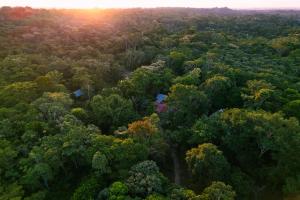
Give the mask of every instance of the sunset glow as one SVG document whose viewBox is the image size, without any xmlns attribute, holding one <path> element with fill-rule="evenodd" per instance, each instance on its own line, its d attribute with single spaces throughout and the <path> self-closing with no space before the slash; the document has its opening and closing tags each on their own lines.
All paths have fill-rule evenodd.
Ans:
<svg viewBox="0 0 300 200">
<path fill-rule="evenodd" d="M 142 7 L 201 7 L 205 8 L 210 7 L 219 7 L 242 8 L 300 8 L 300 1 L 298 0 L 255 0 L 248 1 L 244 0 L 149 0 L 87 0 L 0 0 L 0 6 L 28 6 L 42 8 L 119 8 Z"/>
</svg>

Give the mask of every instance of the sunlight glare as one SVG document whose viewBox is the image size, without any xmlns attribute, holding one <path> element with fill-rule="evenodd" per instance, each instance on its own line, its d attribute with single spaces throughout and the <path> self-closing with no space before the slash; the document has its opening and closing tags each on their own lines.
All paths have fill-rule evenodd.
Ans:
<svg viewBox="0 0 300 200">
<path fill-rule="evenodd" d="M 258 0 L 253 0 L 249 1 L 241 0 L 0 0 L 0 6 L 29 6 L 37 8 L 120 8 L 143 7 L 199 7 L 204 8 L 219 7 L 242 8 L 300 8 L 300 0 L 264 0 L 266 1 Z"/>
</svg>

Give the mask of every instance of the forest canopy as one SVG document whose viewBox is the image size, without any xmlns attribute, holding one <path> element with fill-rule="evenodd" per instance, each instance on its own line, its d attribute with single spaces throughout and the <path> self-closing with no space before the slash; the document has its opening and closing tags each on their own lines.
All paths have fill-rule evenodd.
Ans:
<svg viewBox="0 0 300 200">
<path fill-rule="evenodd" d="M 300 12 L 296 11 L 241 11 L 224 8 L 204 9 L 182 8 L 61 10 L 34 9 L 27 7 L 1 7 L 0 12 L 0 200 L 217 200 L 295 200 L 300 198 Z"/>
</svg>

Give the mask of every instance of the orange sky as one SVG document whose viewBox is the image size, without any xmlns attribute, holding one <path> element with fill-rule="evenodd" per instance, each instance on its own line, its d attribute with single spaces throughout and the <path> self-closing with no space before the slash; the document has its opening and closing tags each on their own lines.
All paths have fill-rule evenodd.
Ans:
<svg viewBox="0 0 300 200">
<path fill-rule="evenodd" d="M 115 8 L 141 7 L 219 7 L 242 8 L 300 8 L 300 0 L 0 0 L 0 6 L 29 6 L 33 7 L 56 8 Z"/>
</svg>

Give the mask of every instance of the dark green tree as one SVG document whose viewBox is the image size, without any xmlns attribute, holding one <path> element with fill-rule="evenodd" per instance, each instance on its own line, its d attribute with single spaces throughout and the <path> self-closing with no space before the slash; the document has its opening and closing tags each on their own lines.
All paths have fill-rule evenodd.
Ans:
<svg viewBox="0 0 300 200">
<path fill-rule="evenodd" d="M 197 180 L 205 184 L 220 180 L 220 181 L 225 180 L 228 176 L 230 165 L 227 161 L 222 152 L 214 145 L 210 143 L 205 143 L 200 145 L 196 148 L 193 148 L 186 153 L 186 161 L 190 170 L 191 170 L 192 174 L 196 176 Z"/>
<path fill-rule="evenodd" d="M 113 130 L 118 127 L 121 126 L 125 125 L 136 118 L 136 114 L 133 108 L 133 105 L 131 101 L 123 98 L 117 94 L 113 94 L 107 97 L 99 95 L 93 97 L 93 98 L 91 102 L 91 107 L 94 117 L 96 124 L 102 129 L 106 131 L 109 130 Z"/>
</svg>

